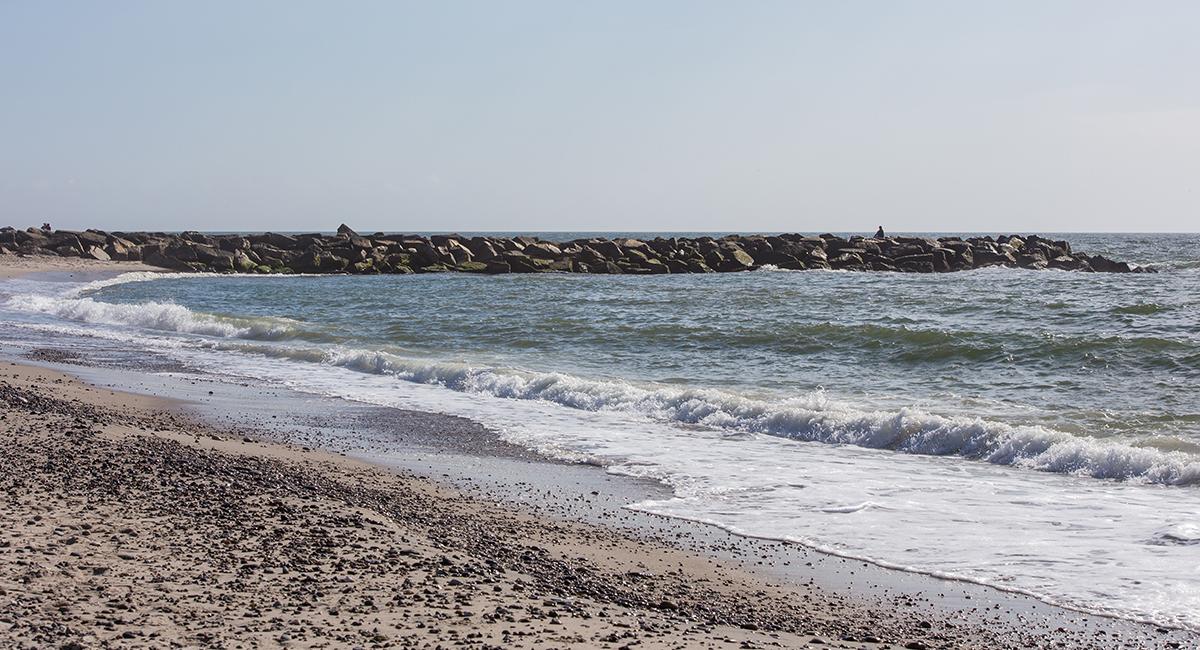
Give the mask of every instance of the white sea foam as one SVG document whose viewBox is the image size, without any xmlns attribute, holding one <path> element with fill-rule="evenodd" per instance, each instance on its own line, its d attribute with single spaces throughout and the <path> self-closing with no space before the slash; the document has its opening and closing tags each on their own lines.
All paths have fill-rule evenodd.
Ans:
<svg viewBox="0 0 1200 650">
<path fill-rule="evenodd" d="M 1050 472 L 1174 485 L 1200 483 L 1200 460 L 1191 454 L 1136 447 L 1078 436 L 1037 426 L 1018 426 L 966 417 L 948 417 L 910 408 L 893 411 L 872 410 L 829 400 L 822 391 L 776 401 L 751 398 L 723 390 L 648 386 L 622 381 L 601 381 L 559 373 L 544 373 L 410 359 L 386 352 L 349 348 L 313 348 L 293 346 L 240 346 L 243 351 L 339 366 L 363 372 L 391 375 L 412 382 L 441 385 L 456 391 L 486 394 L 502 398 L 543 401 L 588 411 L 607 410 L 641 414 L 657 420 L 738 432 L 760 433 L 807 441 L 851 445 L 913 454 L 953 456 Z M 198 313 L 179 305 L 164 303 L 114 304 L 83 298 L 24 294 L 9 299 L 8 307 L 88 323 L 120 325 L 228 339 L 279 340 L 311 335 L 301 323 L 275 318 L 247 319 Z M 127 274 L 112 280 L 139 281 L 163 274 Z M 90 283 L 87 292 L 109 284 Z"/>
<path fill-rule="evenodd" d="M 1200 522 L 1190 521 L 1166 526 L 1156 531 L 1149 543 L 1161 545 L 1193 545 L 1200 544 Z"/>
<path fill-rule="evenodd" d="M 1171 485 L 1189 485 L 1200 481 L 1200 460 L 1191 454 L 1138 447 L 1077 436 L 1037 426 L 1016 426 L 974 418 L 942 416 L 911 408 L 894 411 L 872 411 L 831 400 L 821 391 L 773 402 L 713 389 L 685 389 L 639 385 L 621 381 L 600 381 L 558 373 L 540 373 L 511 369 L 478 367 L 460 363 L 438 363 L 402 357 L 385 352 L 345 348 L 323 349 L 286 346 L 236 345 L 242 351 L 338 366 L 362 372 L 390 375 L 411 382 L 440 385 L 453 390 L 510 399 L 543 401 L 586 411 L 616 411 L 646 416 L 655 420 L 736 432 L 759 433 L 805 441 L 849 445 L 913 454 L 953 456 L 1050 472 Z"/>
<path fill-rule="evenodd" d="M 46 314 L 60 318 L 87 323 L 137 327 L 162 331 L 220 337 L 271 340 L 295 337 L 301 330 L 298 323 L 277 318 L 239 318 L 197 313 L 182 306 L 170 303 L 148 302 L 133 304 L 108 303 L 88 298 L 61 297 L 36 294 L 20 294 L 10 298 L 5 306 L 21 312 Z"/>
<path fill-rule="evenodd" d="M 168 305 L 171 317 L 153 318 L 139 313 L 146 305 L 112 310 L 84 306 L 90 298 L 76 297 L 42 304 L 53 323 L 21 323 L 40 332 L 91 335 L 123 342 L 123 347 L 160 349 L 193 365 L 371 403 L 454 412 L 487 423 L 511 441 L 563 458 L 600 460 L 614 471 L 669 481 L 679 498 L 634 506 L 638 509 L 711 523 L 743 535 L 795 541 L 828 552 L 946 578 L 980 582 L 1082 610 L 1197 629 L 1200 597 L 1185 574 L 1198 539 L 1192 490 L 1143 484 L 1195 482 L 1197 455 L 1106 442 L 1035 427 L 1014 427 L 987 420 L 945 417 L 916 409 L 876 410 L 840 402 L 819 391 L 786 399 L 767 399 L 723 391 L 620 381 L 599 381 L 573 375 L 417 359 L 395 349 L 369 350 L 286 341 L 260 342 L 238 328 L 196 329 L 221 318 Z M 1128 483 L 1068 478 L 1060 472 L 1131 479 Z M 1022 522 L 1023 536 L 1008 535 L 1014 522 Z M 74 324 L 65 323 L 59 313 L 75 313 Z M 1046 474 L 1014 470 L 1013 466 L 1045 470 Z"/>
</svg>

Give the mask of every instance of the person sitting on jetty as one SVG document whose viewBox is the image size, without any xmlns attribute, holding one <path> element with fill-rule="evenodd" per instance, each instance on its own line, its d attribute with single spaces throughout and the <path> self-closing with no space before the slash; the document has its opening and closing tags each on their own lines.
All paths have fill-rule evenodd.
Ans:
<svg viewBox="0 0 1200 650">
<path fill-rule="evenodd" d="M 878 239 L 882 239 L 886 237 L 883 227 L 879 226 L 874 236 L 874 238 Z"/>
</svg>

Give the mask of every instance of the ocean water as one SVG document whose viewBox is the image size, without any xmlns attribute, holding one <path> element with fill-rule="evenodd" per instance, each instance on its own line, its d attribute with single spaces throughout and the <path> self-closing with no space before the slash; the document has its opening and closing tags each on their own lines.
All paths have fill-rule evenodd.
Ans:
<svg viewBox="0 0 1200 650">
<path fill-rule="evenodd" d="M 91 284 L 13 280 L 0 286 L 0 338 L 23 344 L 51 341 L 151 349 L 197 368 L 359 401 L 466 415 L 494 427 L 513 442 L 562 458 L 599 463 L 616 473 L 660 479 L 675 488 L 675 498 L 630 507 L 710 523 L 742 534 L 781 539 L 894 567 L 1017 590 L 1081 610 L 1200 630 L 1200 235 L 1074 235 L 1065 235 L 1077 249 L 1159 267 L 1159 275 L 1119 275 L 991 269 L 941 275 L 774 271 L 688 276 L 478 275 L 268 277 L 131 274 Z"/>
</svg>

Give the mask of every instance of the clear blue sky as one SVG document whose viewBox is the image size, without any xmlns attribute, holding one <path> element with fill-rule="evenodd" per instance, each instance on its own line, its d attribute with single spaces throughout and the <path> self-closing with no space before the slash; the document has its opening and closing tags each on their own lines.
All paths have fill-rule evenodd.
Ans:
<svg viewBox="0 0 1200 650">
<path fill-rule="evenodd" d="M 127 229 L 331 229 L 343 220 L 362 230 L 573 230 L 864 231 L 881 224 L 898 231 L 1195 231 L 1200 229 L 1200 2 L 1082 0 L 901 2 L 699 1 L 492 2 L 104 1 L 0 0 L 0 224 Z"/>
</svg>

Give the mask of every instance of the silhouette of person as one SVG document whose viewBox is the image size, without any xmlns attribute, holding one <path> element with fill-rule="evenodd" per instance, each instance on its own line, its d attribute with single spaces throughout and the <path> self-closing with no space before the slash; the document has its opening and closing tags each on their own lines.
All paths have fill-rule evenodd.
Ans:
<svg viewBox="0 0 1200 650">
<path fill-rule="evenodd" d="M 875 238 L 881 239 L 886 237 L 884 230 L 882 226 L 879 226 L 877 231 L 874 236 L 874 238 Z"/>
</svg>

